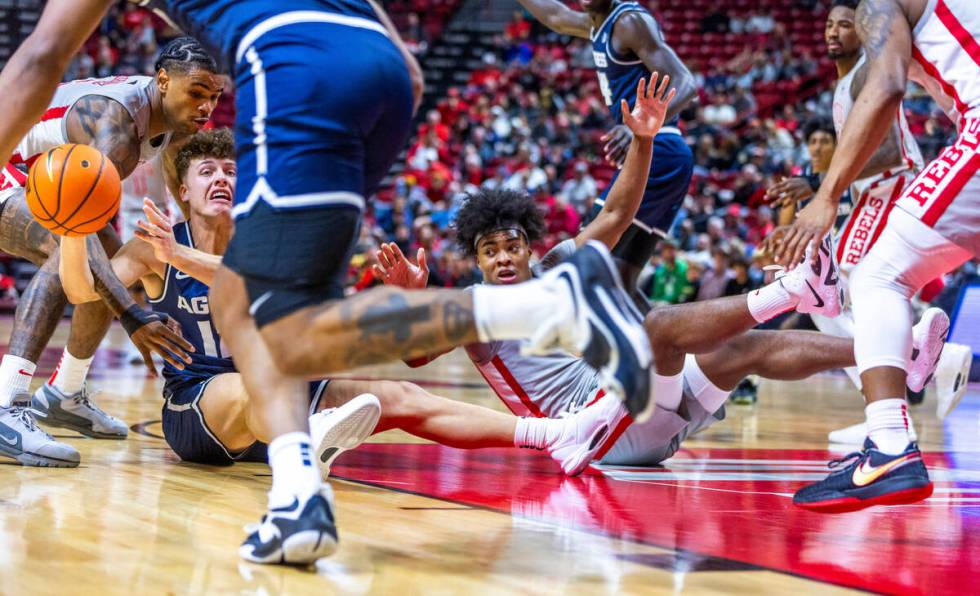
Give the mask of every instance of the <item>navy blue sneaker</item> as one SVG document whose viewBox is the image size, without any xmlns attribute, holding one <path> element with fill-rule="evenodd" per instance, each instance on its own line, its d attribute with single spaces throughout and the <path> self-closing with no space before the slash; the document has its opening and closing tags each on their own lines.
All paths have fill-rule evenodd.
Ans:
<svg viewBox="0 0 980 596">
<path fill-rule="evenodd" d="M 866 438 L 862 451 L 852 453 L 840 459 L 830 462 L 829 466 L 833 471 L 823 480 L 804 487 L 794 494 L 793 502 L 796 506 L 813 511 L 827 513 L 838 513 L 855 511 L 875 505 L 893 505 L 914 503 L 925 499 L 932 495 L 934 488 L 922 459 L 922 455 L 916 443 L 911 442 L 902 454 L 890 455 L 880 452 L 870 438 Z"/>
<path fill-rule="evenodd" d="M 325 483 L 319 491 L 302 500 L 296 496 L 290 506 L 270 509 L 257 526 L 246 528 L 251 532 L 238 551 L 242 558 L 256 563 L 275 564 L 308 565 L 335 552 L 339 541 L 332 509 L 332 489 Z"/>
<path fill-rule="evenodd" d="M 556 344 L 574 353 L 581 353 L 583 360 L 598 371 L 602 385 L 608 392 L 619 396 L 636 423 L 648 419 L 655 403 L 651 396 L 650 373 L 652 355 L 642 317 L 623 288 L 619 273 L 607 248 L 601 243 L 589 241 L 560 265 L 551 269 L 542 279 L 549 280 L 570 293 L 574 312 L 566 316 L 556 317 L 557 325 L 543 323 L 525 347 L 525 353 L 545 353 Z"/>
</svg>

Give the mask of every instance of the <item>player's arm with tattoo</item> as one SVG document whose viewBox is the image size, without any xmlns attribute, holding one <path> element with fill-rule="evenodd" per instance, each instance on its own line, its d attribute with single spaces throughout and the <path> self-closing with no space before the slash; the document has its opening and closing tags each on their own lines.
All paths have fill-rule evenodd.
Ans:
<svg viewBox="0 0 980 596">
<path fill-rule="evenodd" d="M 857 176 L 857 180 L 870 177 L 901 165 L 903 161 L 902 141 L 897 123 L 893 123 L 885 139 L 869 159 L 867 163 Z M 859 68 L 852 80 L 851 84 L 850 93 L 853 100 L 857 98 L 866 83 L 869 67 L 866 61 Z M 902 109 L 900 104 L 898 109 Z"/>
<path fill-rule="evenodd" d="M 48 0 L 36 27 L 18 48 L 0 72 L 0 163 L 6 163 L 18 143 L 41 117 L 48 105 L 70 62 L 115 0 Z"/>
<path fill-rule="evenodd" d="M 171 362 L 191 361 L 186 351 L 192 351 L 191 345 L 167 326 L 160 316 L 142 309 L 114 273 L 106 253 L 100 246 L 96 250 L 94 246 L 88 252 L 90 268 L 96 291 L 113 314 L 118 317 L 132 340 L 143 355 L 149 367 L 153 368 L 148 351 L 155 351 Z M 91 95 L 80 98 L 66 115 L 66 129 L 69 141 L 93 146 L 105 155 L 116 167 L 121 178 L 127 177 L 139 165 L 140 141 L 135 122 L 130 114 L 120 103 L 102 96 Z"/>
<path fill-rule="evenodd" d="M 592 22 L 586 13 L 573 10 L 558 0 L 518 0 L 520 4 L 540 22 L 553 31 L 563 34 L 583 38 L 589 38 Z"/>
<path fill-rule="evenodd" d="M 909 63 L 911 59 L 912 33 L 907 15 L 895 0 L 863 0 L 856 11 L 857 32 L 862 41 L 869 65 L 867 79 L 846 121 L 829 169 L 813 201 L 799 213 L 796 221 L 786 232 L 777 248 L 777 263 L 788 264 L 799 262 L 808 246 L 816 246 L 831 228 L 836 217 L 838 203 L 842 194 L 857 177 L 888 134 L 905 93 Z"/>
</svg>

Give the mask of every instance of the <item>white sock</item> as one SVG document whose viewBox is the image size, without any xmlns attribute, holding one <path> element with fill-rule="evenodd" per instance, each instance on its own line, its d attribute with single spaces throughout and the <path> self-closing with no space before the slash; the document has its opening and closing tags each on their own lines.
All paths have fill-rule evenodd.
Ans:
<svg viewBox="0 0 980 596">
<path fill-rule="evenodd" d="M 559 301 L 569 299 L 565 293 L 554 291 L 547 282 L 540 280 L 532 280 L 524 283 L 513 285 L 476 285 L 473 289 L 474 317 L 480 341 L 527 339 L 539 324 L 553 315 L 557 311 L 563 310 Z"/>
<path fill-rule="evenodd" d="M 669 411 L 676 412 L 680 404 L 683 393 L 683 371 L 673 375 L 665 376 L 653 373 L 653 390 L 657 405 Z"/>
<path fill-rule="evenodd" d="M 11 405 L 13 399 L 17 394 L 29 392 L 29 387 L 36 368 L 35 364 L 23 358 L 7 354 L 3 356 L 0 366 L 0 406 L 7 407 Z"/>
<path fill-rule="evenodd" d="M 62 358 L 48 382 L 52 386 L 65 395 L 72 395 L 81 391 L 88 373 L 93 357 L 82 359 L 76 358 L 70 354 L 66 346 L 63 352 Z"/>
<path fill-rule="evenodd" d="M 799 299 L 787 291 L 778 280 L 747 294 L 747 305 L 750 313 L 758 323 L 765 322 L 796 307 Z"/>
<path fill-rule="evenodd" d="M 269 493 L 269 507 L 279 507 L 288 506 L 295 496 L 309 495 L 318 490 L 321 485 L 321 480 L 318 470 L 312 461 L 311 436 L 305 432 L 292 432 L 277 437 L 268 445 L 268 455 L 273 477 L 272 487 Z"/>
<path fill-rule="evenodd" d="M 909 423 L 905 398 L 891 398 L 873 402 L 867 405 L 865 410 L 867 419 L 869 436 L 881 452 L 891 455 L 896 455 L 902 453 L 910 442 L 909 431 Z"/>
<path fill-rule="evenodd" d="M 559 439 L 564 426 L 563 419 L 557 419 L 526 417 L 520 417 L 517 421 L 514 440 L 515 447 L 522 448 L 544 449 Z"/>
</svg>

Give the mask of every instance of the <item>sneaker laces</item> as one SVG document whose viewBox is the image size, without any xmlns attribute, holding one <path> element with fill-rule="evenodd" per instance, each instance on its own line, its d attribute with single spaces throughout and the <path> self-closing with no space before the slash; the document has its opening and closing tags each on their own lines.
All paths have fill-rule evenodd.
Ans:
<svg viewBox="0 0 980 596">
<path fill-rule="evenodd" d="M 74 403 L 85 407 L 107 418 L 111 418 L 111 416 L 106 413 L 97 405 L 91 401 L 87 384 L 83 384 L 82 389 L 77 393 L 71 396 L 70 396 Z M 93 392 L 94 395 L 99 392 Z"/>
<path fill-rule="evenodd" d="M 19 421 L 31 432 L 38 432 L 42 433 L 48 437 L 53 439 L 49 434 L 44 431 L 38 426 L 27 405 L 21 405 L 13 404 L 8 408 L 13 418 Z"/>
<path fill-rule="evenodd" d="M 860 451 L 852 452 L 840 458 L 830 461 L 827 466 L 830 470 L 835 471 L 846 467 L 852 463 L 861 459 L 867 454 L 865 450 Z"/>
</svg>

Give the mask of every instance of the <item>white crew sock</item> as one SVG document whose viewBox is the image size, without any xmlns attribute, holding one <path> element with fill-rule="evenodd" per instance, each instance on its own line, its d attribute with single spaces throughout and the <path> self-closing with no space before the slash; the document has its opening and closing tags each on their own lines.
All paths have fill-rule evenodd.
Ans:
<svg viewBox="0 0 980 596">
<path fill-rule="evenodd" d="M 10 406 L 14 397 L 18 394 L 27 393 L 36 368 L 35 364 L 25 359 L 8 354 L 3 356 L 0 366 L 0 406 L 5 407 Z"/>
<path fill-rule="evenodd" d="M 515 447 L 524 448 L 544 449 L 553 444 L 560 438 L 564 427 L 564 419 L 557 419 L 526 417 L 520 417 L 517 421 L 514 440 Z"/>
<path fill-rule="evenodd" d="M 796 307 L 799 299 L 785 289 L 781 283 L 777 280 L 757 290 L 747 294 L 747 305 L 750 313 L 760 324 Z"/>
<path fill-rule="evenodd" d="M 669 411 L 676 412 L 681 402 L 683 393 L 683 371 L 673 375 L 665 376 L 654 373 L 652 376 L 653 386 L 653 393 L 656 397 L 656 401 L 657 405 Z"/>
<path fill-rule="evenodd" d="M 70 354 L 66 346 L 63 352 L 62 358 L 48 382 L 53 387 L 65 395 L 72 395 L 81 391 L 88 373 L 93 357 L 82 359 L 76 358 Z"/>
<path fill-rule="evenodd" d="M 565 292 L 555 291 L 552 285 L 542 280 L 532 280 L 524 283 L 513 285 L 476 285 L 473 289 L 474 317 L 480 342 L 525 339 L 531 336 L 533 330 L 544 321 L 560 312 L 570 311 L 571 307 L 561 303 L 570 299 Z"/>
<path fill-rule="evenodd" d="M 867 405 L 865 410 L 867 419 L 869 436 L 881 452 L 891 455 L 896 455 L 902 453 L 910 442 L 909 431 L 909 423 L 905 398 L 891 398 L 873 402 Z"/>
<path fill-rule="evenodd" d="M 288 506 L 295 496 L 304 496 L 312 494 L 320 488 L 321 480 L 318 470 L 312 461 L 311 436 L 305 432 L 292 432 L 277 437 L 268 445 L 268 456 L 273 478 L 272 487 L 269 493 L 269 503 L 271 508 Z"/>
</svg>

